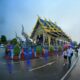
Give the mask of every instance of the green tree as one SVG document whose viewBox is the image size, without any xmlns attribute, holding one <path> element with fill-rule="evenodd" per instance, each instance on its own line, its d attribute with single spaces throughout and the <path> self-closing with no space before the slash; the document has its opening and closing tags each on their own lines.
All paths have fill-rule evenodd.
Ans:
<svg viewBox="0 0 80 80">
<path fill-rule="evenodd" d="M 1 38 L 1 42 L 2 44 L 6 44 L 7 43 L 7 39 L 5 35 L 2 35 Z"/>
<path fill-rule="evenodd" d="M 75 41 L 73 41 L 74 46 L 77 46 L 79 44 Z"/>
<path fill-rule="evenodd" d="M 11 44 L 14 45 L 16 45 L 18 43 L 16 38 L 15 38 L 11 40 Z"/>
</svg>

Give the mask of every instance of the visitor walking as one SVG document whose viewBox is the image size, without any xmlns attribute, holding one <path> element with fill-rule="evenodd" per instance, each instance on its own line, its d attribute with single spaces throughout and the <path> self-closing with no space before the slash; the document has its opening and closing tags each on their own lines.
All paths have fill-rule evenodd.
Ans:
<svg viewBox="0 0 80 80">
<path fill-rule="evenodd" d="M 80 47 L 79 45 L 78 52 L 80 55 Z"/>
<path fill-rule="evenodd" d="M 11 54 L 11 51 L 8 44 L 7 46 L 6 44 L 5 52 L 5 56 L 9 56 L 10 58 Z"/>
<path fill-rule="evenodd" d="M 65 47 L 63 51 L 64 63 L 64 67 L 67 63 L 67 49 Z"/>
<path fill-rule="evenodd" d="M 79 48 L 77 47 L 75 47 L 75 56 L 78 57 Z"/>
<path fill-rule="evenodd" d="M 71 61 L 73 54 L 73 50 L 70 45 L 67 50 L 68 57 L 69 65 L 70 66 L 71 65 Z"/>
<path fill-rule="evenodd" d="M 80 44 L 79 42 L 78 49 L 78 54 L 80 54 Z"/>
</svg>

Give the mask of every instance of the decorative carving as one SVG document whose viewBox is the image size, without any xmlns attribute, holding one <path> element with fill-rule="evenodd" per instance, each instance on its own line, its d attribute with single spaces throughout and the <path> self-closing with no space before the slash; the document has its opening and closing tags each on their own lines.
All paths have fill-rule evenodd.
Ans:
<svg viewBox="0 0 80 80">
<path fill-rule="evenodd" d="M 32 42 L 30 38 L 27 33 L 24 32 L 24 26 L 22 24 L 22 35 L 26 40 L 26 48 L 28 45 L 29 47 Z"/>
<path fill-rule="evenodd" d="M 24 38 L 28 39 L 29 38 L 28 33 L 27 35 L 24 31 L 24 28 L 22 24 L 22 34 L 24 37 Z"/>
</svg>

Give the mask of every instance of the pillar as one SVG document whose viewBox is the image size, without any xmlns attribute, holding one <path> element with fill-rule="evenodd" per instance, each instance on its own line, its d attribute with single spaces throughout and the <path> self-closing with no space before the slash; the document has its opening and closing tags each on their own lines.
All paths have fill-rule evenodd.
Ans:
<svg viewBox="0 0 80 80">
<path fill-rule="evenodd" d="M 45 39 L 45 34 L 43 32 L 43 45 L 44 47 Z"/>
<path fill-rule="evenodd" d="M 37 41 L 37 36 L 35 36 L 35 44 Z"/>
<path fill-rule="evenodd" d="M 48 44 L 50 48 L 51 39 L 50 35 L 49 37 L 48 35 Z"/>
</svg>

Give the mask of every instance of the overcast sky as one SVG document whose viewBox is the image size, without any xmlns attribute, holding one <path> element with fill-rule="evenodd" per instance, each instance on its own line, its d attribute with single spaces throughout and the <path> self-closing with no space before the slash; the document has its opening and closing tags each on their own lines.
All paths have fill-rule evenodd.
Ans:
<svg viewBox="0 0 80 80">
<path fill-rule="evenodd" d="M 36 23 L 37 19 L 37 16 L 39 16 L 44 19 L 45 18 L 52 20 L 52 21 L 57 23 L 57 25 L 59 25 L 63 30 L 67 34 L 74 40 L 80 42 L 80 0 L 0 0 L 0 35 L 5 35 L 10 39 L 14 37 L 15 37 L 15 33 L 16 31 L 18 35 L 21 36 L 21 25 L 23 24 L 25 29 L 25 33 L 26 31 L 29 35 L 32 32 L 33 28 Z"/>
</svg>

